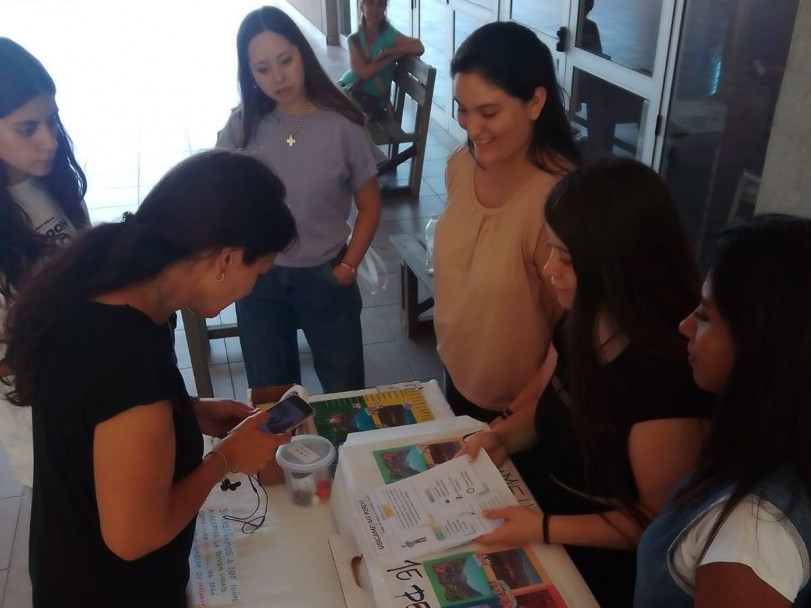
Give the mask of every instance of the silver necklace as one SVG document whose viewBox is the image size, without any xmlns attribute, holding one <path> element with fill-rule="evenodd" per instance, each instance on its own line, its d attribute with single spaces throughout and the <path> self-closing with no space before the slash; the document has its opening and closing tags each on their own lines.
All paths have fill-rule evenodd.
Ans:
<svg viewBox="0 0 811 608">
<path fill-rule="evenodd" d="M 307 102 L 303 113 L 301 116 L 297 126 L 290 132 L 281 121 L 278 115 L 278 111 L 274 111 L 273 114 L 274 118 L 282 129 L 288 136 L 285 140 L 289 147 L 294 146 L 297 141 L 295 135 L 302 125 L 305 119 L 309 114 L 312 106 L 312 102 Z"/>
</svg>

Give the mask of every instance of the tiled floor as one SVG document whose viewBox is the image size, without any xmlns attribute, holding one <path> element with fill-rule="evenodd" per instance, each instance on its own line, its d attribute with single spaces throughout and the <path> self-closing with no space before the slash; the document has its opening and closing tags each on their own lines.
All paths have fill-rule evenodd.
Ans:
<svg viewBox="0 0 811 608">
<path fill-rule="evenodd" d="M 234 0 L 225 3 L 208 0 L 143 0 L 137 3 L 105 2 L 101 0 L 3 0 L 0 6 L 4 34 L 23 44 L 43 62 L 57 83 L 60 112 L 87 173 L 89 188 L 86 199 L 94 223 L 119 220 L 123 211 L 134 210 L 165 170 L 191 153 L 210 147 L 237 99 L 235 71 L 234 37 L 240 19 L 259 3 Z M 374 290 L 363 288 L 363 321 L 367 382 L 370 386 L 398 381 L 435 378 L 440 372 L 433 336 L 428 333 L 413 341 L 406 338 L 400 326 L 398 261 L 388 241 L 389 234 L 421 232 L 429 216 L 440 213 L 445 201 L 444 175 L 445 157 L 459 142 L 435 125 L 430 132 L 420 198 L 385 199 L 380 227 L 373 244 L 386 264 L 382 284 Z M 31 606 L 30 585 L 27 573 L 30 496 L 17 481 L 0 449 L 0 606 L 11 608 Z M 211 342 L 211 373 L 216 396 L 243 398 L 248 388 L 237 338 Z M 326 46 L 305 24 L 305 30 L 329 74 L 336 78 L 348 67 L 345 50 Z M 313 394 L 321 391 L 306 344 L 301 338 L 303 382 Z M 191 392 L 194 388 L 183 327 L 177 331 L 178 360 Z M 403 168 L 388 180 L 400 181 L 406 178 Z M 234 319 L 233 307 L 221 313 L 225 319 Z"/>
</svg>

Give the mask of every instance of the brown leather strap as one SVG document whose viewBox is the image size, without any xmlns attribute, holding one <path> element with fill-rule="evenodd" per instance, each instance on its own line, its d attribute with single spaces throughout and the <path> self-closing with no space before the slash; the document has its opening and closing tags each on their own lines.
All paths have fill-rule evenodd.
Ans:
<svg viewBox="0 0 811 608">
<path fill-rule="evenodd" d="M 371 79 L 377 87 L 381 94 L 381 98 L 385 100 L 386 104 L 386 111 L 393 120 L 395 117 L 394 109 L 390 99 L 390 92 L 385 90 L 385 89 L 377 74 Z M 371 63 L 371 60 L 363 47 L 360 43 L 359 37 L 356 37 L 352 40 L 359 51 L 367 66 Z M 357 78 L 359 83 L 364 82 L 364 79 Z"/>
</svg>

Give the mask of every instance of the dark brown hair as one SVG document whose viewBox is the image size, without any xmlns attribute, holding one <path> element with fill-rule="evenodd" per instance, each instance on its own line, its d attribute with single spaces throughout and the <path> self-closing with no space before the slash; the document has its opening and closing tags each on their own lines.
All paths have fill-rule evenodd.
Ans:
<svg viewBox="0 0 811 608">
<path fill-rule="evenodd" d="M 635 160 L 612 158 L 587 164 L 563 177 L 549 194 L 544 212 L 549 226 L 568 248 L 577 281 L 576 295 L 567 321 L 570 383 L 575 427 L 584 449 L 587 479 L 593 490 L 609 492 L 643 528 L 648 519 L 636 505 L 637 498 L 619 482 L 620 475 L 606 455 L 628 447 L 611 444 L 613 434 L 602 431 L 617 424 L 605 402 L 599 349 L 595 349 L 595 331 L 599 314 L 606 313 L 612 317 L 635 349 L 683 367 L 687 378 L 686 341 L 678 332 L 678 324 L 696 305 L 700 292 L 700 275 L 674 203 L 662 180 L 652 169 Z"/>
<path fill-rule="evenodd" d="M 452 77 L 460 73 L 475 73 L 512 96 L 526 103 L 532 99 L 538 87 L 546 89 L 546 101 L 534 125 L 528 152 L 528 159 L 540 169 L 550 174 L 561 175 L 583 160 L 575 144 L 572 132 L 564 109 L 562 92 L 557 82 L 552 55 L 548 48 L 530 29 L 513 22 L 493 22 L 478 28 L 460 45 L 453 57 L 450 68 Z M 468 147 L 473 145 L 468 138 Z"/>
<path fill-rule="evenodd" d="M 695 473 L 676 499 L 683 501 L 704 489 L 725 482 L 732 484 L 732 491 L 713 527 L 703 551 L 711 544 L 720 527 L 735 507 L 769 475 L 785 468 L 796 480 L 796 487 L 789 488 L 794 498 L 811 495 L 811 313 L 811 283 L 808 264 L 811 259 L 811 219 L 774 214 L 756 217 L 751 221 L 723 229 L 710 243 L 708 280 L 715 305 L 721 318 L 727 323 L 736 355 L 728 377 L 717 399 L 714 418 L 697 463 Z"/>
<path fill-rule="evenodd" d="M 281 181 L 265 163 L 245 153 L 213 150 L 193 156 L 170 170 L 148 194 L 135 214 L 126 221 L 100 225 L 85 232 L 69 247 L 55 256 L 46 267 L 25 285 L 7 319 L 9 341 L 6 360 L 15 373 L 15 390 L 8 397 L 16 405 L 29 405 L 35 401 L 38 366 L 55 335 L 82 303 L 94 297 L 155 277 L 165 268 L 183 259 L 193 259 L 225 247 L 244 248 L 243 260 L 248 265 L 264 255 L 284 251 L 295 238 L 295 226 L 291 211 L 284 202 L 285 188 Z"/>
<path fill-rule="evenodd" d="M 14 290 L 18 289 L 32 266 L 50 251 L 52 246 L 45 238 L 35 233 L 27 215 L 10 194 L 7 173 L 0 162 L 0 293 L 8 300 L 12 298 Z M 0 38 L 0 117 L 4 117 L 41 94 L 55 95 L 56 87 L 49 74 L 38 60 L 21 46 L 7 38 Z M 87 187 L 86 178 L 74 155 L 70 139 L 58 115 L 56 119 L 57 137 L 57 147 L 51 172 L 39 180 L 57 204 L 77 228 L 88 226 L 89 220 L 82 203 Z"/>
<path fill-rule="evenodd" d="M 276 102 L 268 97 L 256 84 L 250 70 L 248 55 L 248 46 L 255 36 L 265 31 L 273 32 L 282 36 L 298 49 L 303 63 L 305 91 L 310 100 L 319 107 L 337 111 L 351 121 L 361 125 L 365 124 L 365 117 L 360 109 L 327 75 L 300 29 L 288 15 L 278 8 L 266 6 L 250 12 L 243 20 L 239 28 L 237 36 L 238 80 L 241 99 L 241 126 L 242 130 L 239 147 L 245 148 L 253 136 L 260 120 L 276 108 Z"/>
</svg>

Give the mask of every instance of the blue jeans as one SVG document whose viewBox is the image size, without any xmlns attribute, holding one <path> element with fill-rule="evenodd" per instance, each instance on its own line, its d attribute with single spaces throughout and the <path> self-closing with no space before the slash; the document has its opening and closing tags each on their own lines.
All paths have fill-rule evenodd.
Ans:
<svg viewBox="0 0 811 608">
<path fill-rule="evenodd" d="M 362 302 L 357 282 L 347 286 L 340 285 L 333 273 L 333 266 L 341 259 L 342 251 L 340 256 L 319 266 L 305 268 L 275 267 L 265 274 L 260 276 L 252 293 L 238 302 L 236 306 L 240 339 L 249 386 L 254 387 L 300 383 L 301 377 L 297 337 L 297 329 L 302 329 L 311 348 L 315 370 L 323 389 L 327 393 L 365 388 L 365 380 L 362 335 L 360 317 Z"/>
</svg>

